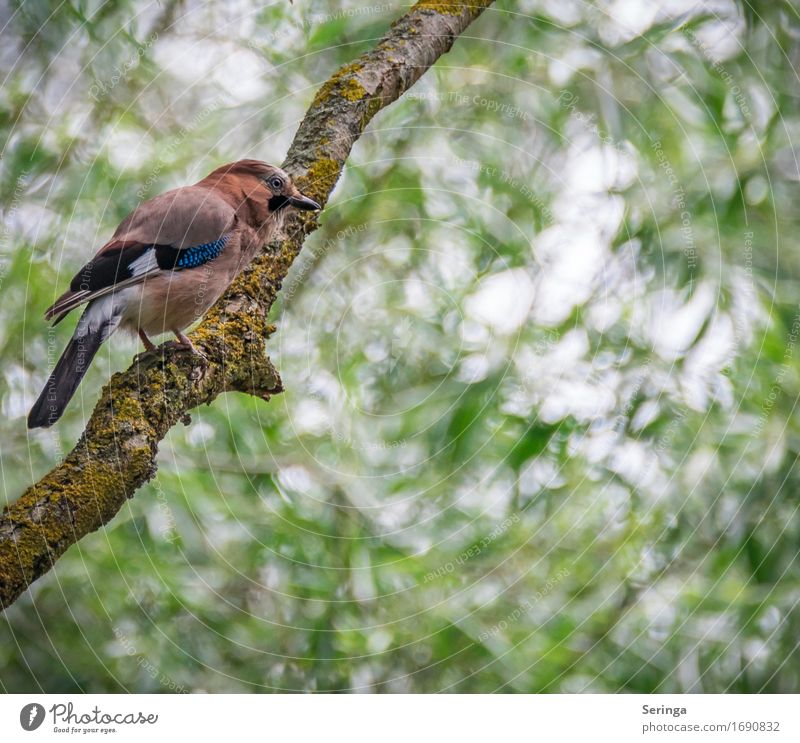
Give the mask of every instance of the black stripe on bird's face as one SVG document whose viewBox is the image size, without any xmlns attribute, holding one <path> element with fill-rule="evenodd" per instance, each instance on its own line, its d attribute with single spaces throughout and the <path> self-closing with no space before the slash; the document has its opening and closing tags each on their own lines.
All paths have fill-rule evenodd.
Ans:
<svg viewBox="0 0 800 743">
<path fill-rule="evenodd" d="M 289 197 L 282 194 L 278 194 L 271 197 L 268 201 L 268 205 L 270 212 L 274 213 L 280 210 L 286 206 L 289 202 Z"/>
</svg>

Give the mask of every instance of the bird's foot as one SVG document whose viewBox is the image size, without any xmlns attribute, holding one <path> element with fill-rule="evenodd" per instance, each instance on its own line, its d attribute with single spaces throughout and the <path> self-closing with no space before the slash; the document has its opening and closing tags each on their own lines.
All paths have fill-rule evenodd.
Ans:
<svg viewBox="0 0 800 743">
<path fill-rule="evenodd" d="M 135 355 L 134 361 L 138 362 L 140 361 L 149 354 L 157 351 L 156 347 L 149 338 L 144 331 L 140 330 L 139 329 L 138 334 L 145 348 L 145 350 Z"/>
<path fill-rule="evenodd" d="M 209 360 L 201 351 L 197 349 L 188 337 L 179 331 L 173 331 L 176 337 L 176 340 L 167 342 L 165 346 L 174 348 L 178 350 L 188 350 L 194 355 L 199 357 L 205 361 Z"/>
<path fill-rule="evenodd" d="M 145 352 L 152 352 L 156 350 L 156 346 L 152 342 L 147 335 L 143 330 L 139 329 L 138 334 L 145 348 Z"/>
</svg>

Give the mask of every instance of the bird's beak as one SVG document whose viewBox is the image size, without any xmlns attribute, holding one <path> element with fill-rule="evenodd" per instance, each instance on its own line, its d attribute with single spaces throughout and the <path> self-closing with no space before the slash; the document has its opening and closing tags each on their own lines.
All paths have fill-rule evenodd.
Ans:
<svg viewBox="0 0 800 743">
<path fill-rule="evenodd" d="M 290 205 L 301 210 L 319 210 L 322 208 L 320 204 L 314 200 L 301 194 L 298 191 L 297 195 L 289 198 Z"/>
</svg>

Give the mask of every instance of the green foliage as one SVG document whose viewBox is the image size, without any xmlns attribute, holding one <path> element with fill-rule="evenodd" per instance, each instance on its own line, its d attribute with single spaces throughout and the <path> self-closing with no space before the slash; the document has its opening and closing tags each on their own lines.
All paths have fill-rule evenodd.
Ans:
<svg viewBox="0 0 800 743">
<path fill-rule="evenodd" d="M 491 9 L 403 99 L 378 116 L 357 146 L 317 233 L 308 241 L 276 307 L 270 350 L 287 390 L 268 404 L 232 394 L 195 413 L 190 426 L 172 431 L 159 454 L 159 473 L 107 528 L 76 545 L 0 621 L 0 684 L 5 691 L 462 691 L 799 692 L 798 475 L 798 251 L 796 70 L 800 21 L 791 3 L 741 3 L 690 16 L 663 5 L 649 18 L 624 12 L 627 4 L 523 1 Z M 10 502 L 74 444 L 104 380 L 129 361 L 135 345 L 119 337 L 102 351 L 57 430 L 27 434 L 24 416 L 70 332 L 71 320 L 49 332 L 40 314 L 136 201 L 199 177 L 223 161 L 254 156 L 278 163 L 315 89 L 334 69 L 368 47 L 402 8 L 321 2 L 269 5 L 165 5 L 140 17 L 140 3 L 66 4 L 53 16 L 43 4 L 22 3 L 7 31 L 0 125 L 5 132 L 0 187 L 4 216 L 0 326 L 3 495 Z"/>
</svg>

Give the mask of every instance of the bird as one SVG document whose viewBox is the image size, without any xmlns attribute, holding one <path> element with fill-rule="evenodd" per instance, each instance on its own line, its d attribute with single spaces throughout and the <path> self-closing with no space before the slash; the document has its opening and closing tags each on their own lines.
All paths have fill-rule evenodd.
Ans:
<svg viewBox="0 0 800 743">
<path fill-rule="evenodd" d="M 204 315 L 264 245 L 275 237 L 281 227 L 288 209 L 320 210 L 320 203 L 301 193 L 284 170 L 258 160 L 244 159 L 219 167 L 194 185 L 175 188 L 139 204 L 120 224 L 109 241 L 76 273 L 67 290 L 47 310 L 44 317 L 57 325 L 74 309 L 85 305 L 71 338 L 27 417 L 28 428 L 51 427 L 62 415 L 101 344 L 120 328 L 138 335 L 148 353 L 156 348 L 149 336 L 173 332 L 176 347 L 198 353 L 183 330 Z"/>
</svg>

